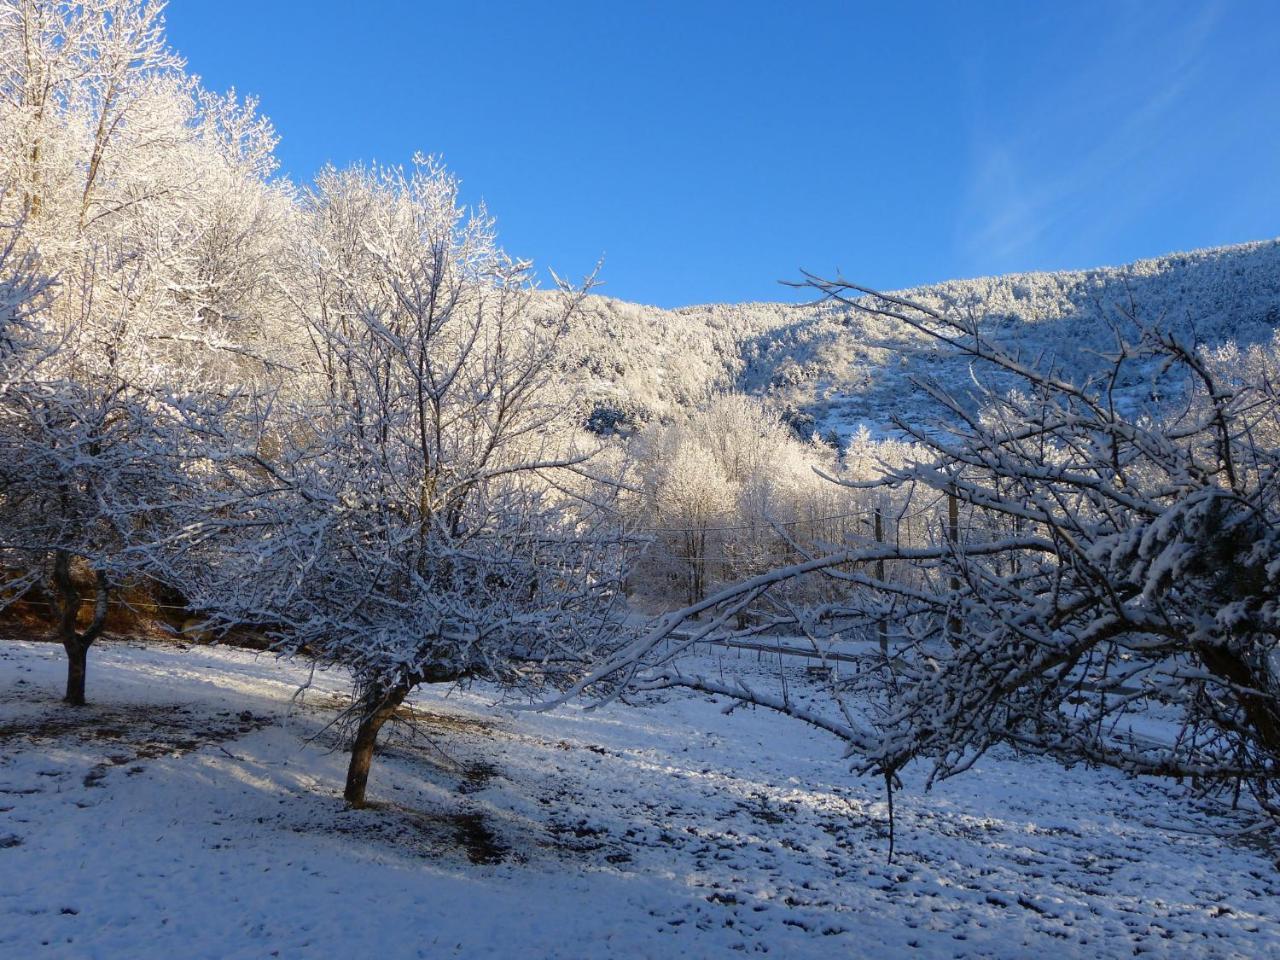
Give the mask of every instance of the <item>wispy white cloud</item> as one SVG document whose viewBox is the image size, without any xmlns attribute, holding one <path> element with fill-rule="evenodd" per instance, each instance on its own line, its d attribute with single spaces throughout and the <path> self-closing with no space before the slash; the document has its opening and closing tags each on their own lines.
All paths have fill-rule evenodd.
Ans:
<svg viewBox="0 0 1280 960">
<path fill-rule="evenodd" d="M 1116 7 L 1119 12 L 1092 51 L 1082 51 L 1075 71 L 1055 78 L 1014 121 L 998 128 L 979 102 L 971 120 L 969 186 L 957 226 L 959 249 L 975 269 L 1006 270 L 1045 260 L 1047 245 L 1067 252 L 1096 249 L 1110 235 L 1177 190 L 1195 163 L 1194 131 L 1178 129 L 1179 120 L 1204 77 L 1206 56 L 1223 13 L 1219 3 L 1202 6 L 1193 17 L 1179 19 L 1153 6 Z M 1222 103 L 1221 110 L 1246 109 Z"/>
</svg>

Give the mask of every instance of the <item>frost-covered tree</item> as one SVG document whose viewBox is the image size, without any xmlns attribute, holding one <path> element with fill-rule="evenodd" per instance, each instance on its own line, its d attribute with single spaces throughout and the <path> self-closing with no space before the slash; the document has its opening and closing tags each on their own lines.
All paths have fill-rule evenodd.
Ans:
<svg viewBox="0 0 1280 960">
<path fill-rule="evenodd" d="M 263 532 L 238 542 L 226 573 L 232 582 L 210 585 L 208 604 L 236 622 L 260 622 L 283 651 L 304 651 L 350 670 L 355 680 L 354 736 L 344 798 L 362 806 L 378 732 L 418 685 L 488 678 L 508 687 L 541 683 L 574 669 L 615 631 L 622 555 L 601 498 L 570 497 L 556 475 L 579 481 L 592 449 L 576 447 L 575 398 L 563 388 L 558 348 L 579 295 L 567 293 L 558 316 L 532 309 L 528 265 L 510 260 L 496 245 L 491 219 L 460 207 L 455 178 L 426 159 L 410 170 L 364 169 L 324 172 L 309 196 L 287 280 L 289 296 L 312 349 L 290 399 L 278 408 L 243 480 L 261 491 L 238 502 L 244 528 Z"/>
<path fill-rule="evenodd" d="M 39 589 L 72 663 L 67 700 L 84 702 L 84 660 L 120 590 L 148 578 L 171 590 L 174 532 L 209 506 L 202 474 L 208 452 L 198 449 L 206 436 L 226 440 L 222 426 L 210 431 L 210 416 L 228 410 L 243 384 L 257 384 L 278 373 L 278 296 L 268 278 L 288 216 L 288 194 L 270 182 L 274 133 L 251 103 L 203 92 L 164 42 L 162 4 L 130 0 L 17 0 L 0 4 L 0 166 L 10 188 L 0 195 L 0 214 L 14 223 L 4 281 L 21 291 L 34 271 L 58 278 L 55 297 L 49 284 L 24 323 L 22 362 L 6 365 L 4 406 L 3 563 L 8 599 Z M 85 622 L 85 597 L 94 610 Z"/>
<path fill-rule="evenodd" d="M 828 729 L 846 740 L 857 767 L 889 777 L 914 758 L 931 762 L 933 779 L 965 771 L 983 752 L 1000 743 L 1061 759 L 1106 764 L 1137 774 L 1188 777 L 1205 786 L 1247 786 L 1266 809 L 1278 811 L 1273 785 L 1280 765 L 1280 631 L 1275 597 L 1280 584 L 1279 450 L 1275 442 L 1280 412 L 1274 352 L 1255 347 L 1246 366 L 1186 346 L 1167 329 L 1117 317 L 1105 373 L 1073 375 L 1039 364 L 996 335 L 988 321 L 842 283 L 813 281 L 821 293 L 914 331 L 971 363 L 973 389 L 960 396 L 924 379 L 918 384 L 943 414 L 936 423 L 898 422 L 919 446 L 916 459 L 883 465 L 883 475 L 869 484 L 902 497 L 932 519 L 925 542 L 853 545 L 742 581 L 668 618 L 593 673 L 589 682 L 650 660 L 649 683 L 689 685 L 772 707 Z M 684 674 L 678 664 L 653 662 L 660 641 L 688 617 L 713 613 L 727 630 L 726 612 L 816 572 L 846 585 L 845 597 L 820 609 L 792 610 L 791 623 L 820 643 L 834 629 L 855 635 L 888 620 L 893 650 L 878 666 L 832 686 L 832 710 L 817 709 L 733 682 Z M 1120 389 L 1154 370 L 1182 390 L 1178 400 Z"/>
<path fill-rule="evenodd" d="M 696 439 L 676 431 L 663 431 L 666 435 L 657 439 L 665 449 L 657 450 L 652 442 L 648 447 L 649 463 L 657 469 L 650 489 L 654 509 L 649 512 L 651 528 L 655 534 L 653 557 L 662 566 L 672 565 L 682 587 L 682 601 L 693 604 L 705 596 L 711 573 L 723 560 L 722 529 L 733 521 L 732 494 L 728 480 L 720 466 Z"/>
<path fill-rule="evenodd" d="M 289 193 L 271 181 L 275 135 L 252 101 L 206 93 L 164 42 L 163 3 L 128 0 L 71 3 L 60 0 L 11 0 L 0 5 L 0 182 L 10 184 L 2 213 L 25 220 L 24 242 L 39 251 L 45 270 L 62 278 L 65 292 L 51 314 L 75 345 L 83 376 L 120 376 L 137 383 L 179 382 L 214 371 L 224 382 L 252 376 L 280 340 L 280 302 L 269 276 L 288 219 Z"/>
<path fill-rule="evenodd" d="M 946 415 L 949 430 L 902 424 L 932 456 L 888 472 L 885 482 L 898 487 L 915 484 L 956 498 L 963 514 L 953 532 L 943 527 L 944 555 L 922 563 L 937 571 L 940 590 L 924 597 L 899 594 L 900 618 L 912 627 L 898 676 L 902 691 L 882 727 L 873 762 L 890 769 L 912 756 L 929 756 L 939 777 L 964 769 L 985 749 L 1000 741 L 1062 758 L 1111 764 L 1132 772 L 1194 777 L 1206 782 L 1247 782 L 1268 805 L 1280 755 L 1280 682 L 1275 594 L 1280 567 L 1275 487 L 1280 450 L 1266 439 L 1280 411 L 1273 378 L 1233 382 L 1167 328 L 1117 316 L 1107 368 L 1095 376 L 1074 376 L 1035 364 L 975 319 L 957 316 L 900 298 L 877 297 L 865 306 L 971 359 L 976 369 L 1020 382 L 1018 389 L 978 389 L 977 402 L 925 385 Z M 1158 364 L 1183 397 L 1137 403 L 1122 387 Z M 1168 711 L 1178 720 L 1164 736 L 1151 736 L 1134 717 Z M 823 284 L 824 292 L 848 300 L 849 285 Z"/>
<path fill-rule="evenodd" d="M 118 180 L 108 175 L 119 154 L 137 146 L 147 135 L 173 133 L 153 126 L 154 112 L 148 109 L 158 82 L 176 82 L 181 62 L 164 41 L 163 3 L 144 0 L 9 0 L 0 6 L 0 93 L 4 97 L 3 124 L 8 142 L 4 157 L 7 178 L 22 185 L 21 199 L 35 222 L 48 217 L 83 233 L 96 218 L 139 199 L 120 191 Z"/>
<path fill-rule="evenodd" d="M 77 379 L 69 374 L 78 366 L 65 356 L 75 348 L 49 315 L 56 302 L 54 285 L 41 277 L 33 256 L 16 256 L 12 238 L 0 260 L 0 295 L 3 299 L 0 408 L 0 608 L 20 599 L 48 605 L 57 637 L 68 654 L 67 703 L 84 705 L 88 651 L 105 627 L 110 604 L 119 600 L 121 590 L 146 579 L 167 582 L 169 552 L 204 495 L 197 468 L 201 453 L 194 417 L 211 413 L 184 398 L 136 386 L 119 379 Z"/>
<path fill-rule="evenodd" d="M 824 445 L 801 442 L 776 411 L 757 398 L 727 393 L 672 423 L 651 425 L 628 442 L 643 480 L 643 495 L 629 502 L 638 526 L 650 536 L 651 544 L 633 580 L 653 601 L 696 603 L 718 585 L 774 567 L 820 544 L 840 541 L 859 496 L 822 480 L 817 469 L 834 470 L 833 453 Z"/>
<path fill-rule="evenodd" d="M 55 286 L 53 280 L 41 271 L 37 257 L 31 251 L 22 249 L 22 221 L 0 226 L 0 304 L 0 396 L 5 396 L 18 384 L 54 349 L 54 345 L 41 342 L 41 318 L 46 314 Z"/>
</svg>

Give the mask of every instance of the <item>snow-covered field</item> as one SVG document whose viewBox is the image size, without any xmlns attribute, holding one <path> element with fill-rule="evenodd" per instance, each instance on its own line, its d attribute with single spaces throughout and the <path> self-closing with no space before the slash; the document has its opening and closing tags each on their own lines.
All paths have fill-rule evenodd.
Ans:
<svg viewBox="0 0 1280 960">
<path fill-rule="evenodd" d="M 418 723 L 399 729 L 375 764 L 370 789 L 378 808 L 345 812 L 339 797 L 345 761 L 326 729 L 345 693 L 340 675 L 317 674 L 303 700 L 293 698 L 308 669 L 238 650 L 101 643 L 90 656 L 90 708 L 75 712 L 58 704 L 64 666 L 59 646 L 0 640 L 0 957 L 713 957 L 760 952 L 782 957 L 1280 956 L 1280 876 L 1266 834 L 1239 832 L 1245 821 L 1199 811 L 1164 785 L 1008 756 L 984 759 L 976 771 L 923 795 L 914 776 L 898 796 L 897 862 L 887 866 L 885 808 L 879 784 L 850 776 L 834 742 L 790 721 L 743 709 L 727 716 L 706 697 L 680 693 L 591 712 L 569 707 L 550 715 L 494 712 L 485 691 L 422 694 L 414 702 Z"/>
</svg>

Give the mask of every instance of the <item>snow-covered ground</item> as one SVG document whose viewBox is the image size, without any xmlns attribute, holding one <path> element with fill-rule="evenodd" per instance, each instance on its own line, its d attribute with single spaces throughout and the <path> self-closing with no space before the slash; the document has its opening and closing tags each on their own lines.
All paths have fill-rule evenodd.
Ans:
<svg viewBox="0 0 1280 960">
<path fill-rule="evenodd" d="M 851 777 L 832 740 L 789 721 L 744 709 L 727 716 L 708 698 L 676 692 L 638 704 L 540 714 L 494 712 L 485 691 L 422 694 L 414 703 L 419 722 L 398 731 L 374 766 L 370 789 L 378 808 L 344 812 L 339 798 L 345 761 L 326 729 L 345 693 L 341 675 L 317 673 L 303 701 L 293 698 L 308 669 L 239 650 L 103 643 L 90 654 L 90 707 L 76 712 L 57 703 L 63 676 L 62 650 L 54 645 L 0 640 L 0 957 L 666 957 L 697 958 L 760 952 L 782 957 L 1280 956 L 1280 876 L 1264 833 L 1231 836 L 1245 821 L 1199 811 L 1165 785 L 1008 756 L 986 758 L 975 772 L 922 794 L 915 777 L 898 796 L 898 857 L 887 866 L 884 798 L 877 783 Z"/>
</svg>

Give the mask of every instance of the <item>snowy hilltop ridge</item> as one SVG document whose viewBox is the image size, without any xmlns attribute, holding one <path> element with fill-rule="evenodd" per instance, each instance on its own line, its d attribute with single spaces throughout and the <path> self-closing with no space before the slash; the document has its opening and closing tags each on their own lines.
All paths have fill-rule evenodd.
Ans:
<svg viewBox="0 0 1280 960">
<path fill-rule="evenodd" d="M 911 375 L 966 379 L 968 372 L 924 349 L 922 340 L 841 304 L 719 303 L 666 310 L 593 295 L 580 316 L 581 369 L 597 427 L 670 417 L 724 391 L 738 391 L 765 397 L 790 412 L 798 427 L 844 434 L 861 422 L 876 426 L 909 408 Z M 1121 266 L 1077 271 L 1021 273 L 928 285 L 894 292 L 933 307 L 975 314 L 1028 355 L 1069 363 L 1076 372 L 1097 361 L 1088 351 L 1106 349 L 1114 342 L 1111 324 L 1126 314 L 1175 329 L 1193 343 L 1214 346 L 1231 341 L 1244 345 L 1268 339 L 1280 323 L 1280 239 L 1166 255 Z"/>
</svg>

